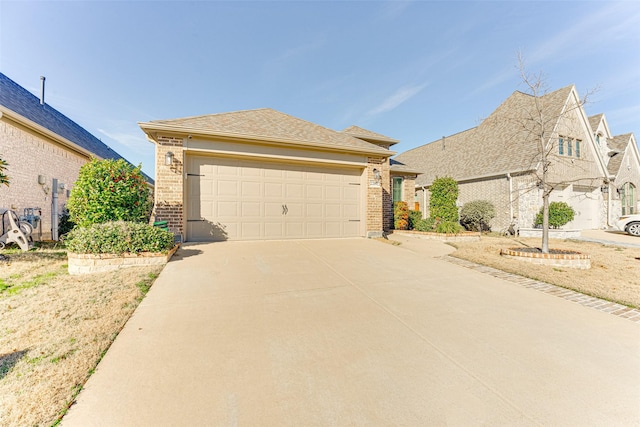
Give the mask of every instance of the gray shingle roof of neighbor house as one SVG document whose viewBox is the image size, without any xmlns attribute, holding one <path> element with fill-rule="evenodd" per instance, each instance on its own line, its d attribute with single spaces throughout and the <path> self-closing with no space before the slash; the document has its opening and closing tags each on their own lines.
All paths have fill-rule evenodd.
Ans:
<svg viewBox="0 0 640 427">
<path fill-rule="evenodd" d="M 604 115 L 605 114 L 602 113 L 588 117 L 588 120 L 592 131 L 595 131 L 600 123 Z"/>
<path fill-rule="evenodd" d="M 416 179 L 416 185 L 430 185 L 435 178 L 449 176 L 459 181 L 510 173 L 521 172 L 536 169 L 539 158 L 538 145 L 533 134 L 522 126 L 535 111 L 535 98 L 531 95 L 516 91 L 511 95 L 477 127 L 452 135 L 413 149 L 398 155 L 394 159 L 424 173 Z M 573 84 L 545 95 L 539 98 L 544 116 L 550 118 L 547 127 L 550 133 L 561 113 L 573 89 Z"/>
<path fill-rule="evenodd" d="M 401 141 L 386 136 L 354 125 L 347 128 L 341 131 L 343 133 L 348 134 L 357 138 L 373 141 L 385 143 L 392 145 L 396 144 Z"/>
<path fill-rule="evenodd" d="M 2 73 L 0 73 L 0 111 L 8 110 L 44 128 L 69 141 L 98 158 L 107 159 L 125 159 L 116 152 L 75 122 L 46 103 L 40 105 L 40 99 Z M 153 183 L 153 179 L 143 173 L 148 182 Z"/>
<path fill-rule="evenodd" d="M 365 141 L 286 114 L 269 108 L 256 109 L 165 120 L 156 120 L 138 124 L 147 133 L 155 131 L 169 131 L 231 138 L 264 142 L 277 142 L 289 144 L 316 147 L 334 150 L 350 151 L 383 155 L 387 157 L 395 153 Z"/>
<path fill-rule="evenodd" d="M 616 175 L 619 171 L 626 148 L 630 140 L 632 135 L 631 133 L 615 136 L 608 141 L 608 145 L 611 150 L 609 153 L 610 158 L 607 164 L 607 169 L 610 174 Z"/>
<path fill-rule="evenodd" d="M 390 159 L 390 170 L 393 172 L 409 174 L 414 175 L 419 175 L 423 172 L 416 170 L 416 169 L 406 165 L 394 159 Z"/>
</svg>

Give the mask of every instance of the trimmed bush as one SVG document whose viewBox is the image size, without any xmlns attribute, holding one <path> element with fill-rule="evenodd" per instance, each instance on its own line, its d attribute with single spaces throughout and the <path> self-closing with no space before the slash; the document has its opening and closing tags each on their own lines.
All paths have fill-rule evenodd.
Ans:
<svg viewBox="0 0 640 427">
<path fill-rule="evenodd" d="M 549 205 L 549 226 L 556 229 L 561 227 L 574 219 L 575 213 L 574 209 L 565 202 L 551 202 Z M 541 208 L 535 219 L 535 226 L 541 226 L 543 222 L 543 208 Z"/>
<path fill-rule="evenodd" d="M 409 210 L 408 215 L 409 225 L 409 229 L 411 230 L 416 228 L 416 224 L 422 219 L 422 215 L 421 211 Z"/>
<path fill-rule="evenodd" d="M 436 232 L 439 233 L 454 234 L 458 234 L 465 229 L 456 221 L 442 221 L 436 224 Z"/>
<path fill-rule="evenodd" d="M 409 227 L 409 212 L 407 203 L 403 201 L 399 201 L 394 204 L 394 228 L 397 230 L 407 230 Z"/>
<path fill-rule="evenodd" d="M 430 217 L 437 221 L 451 221 L 457 223 L 459 219 L 458 210 L 456 203 L 459 191 L 457 182 L 452 177 L 443 177 L 441 178 L 436 178 L 429 189 L 431 194 L 430 197 Z"/>
<path fill-rule="evenodd" d="M 431 232 L 435 231 L 435 221 L 431 218 L 424 218 L 426 219 L 421 219 L 415 223 L 414 229 L 417 231 L 426 232 Z"/>
<path fill-rule="evenodd" d="M 489 231 L 490 229 L 489 223 L 495 216 L 495 207 L 491 202 L 484 200 L 476 200 L 466 203 L 462 208 L 460 214 L 460 222 L 467 230 L 474 231 Z"/>
<path fill-rule="evenodd" d="M 6 161 L 1 158 L 0 159 L 0 185 L 5 184 L 3 185 L 9 186 L 9 179 L 7 175 L 5 175 L 5 171 L 8 165 Z"/>
<path fill-rule="evenodd" d="M 59 219 L 58 228 L 58 235 L 63 236 L 71 231 L 75 227 L 75 223 L 73 223 L 70 219 L 69 213 L 65 206 Z"/>
<path fill-rule="evenodd" d="M 135 168 L 123 159 L 116 160 L 110 159 L 100 160 L 94 159 L 80 168 L 79 177 L 75 183 L 67 204 L 71 221 L 81 227 L 112 221 L 148 222 L 152 206 L 152 200 L 149 188 L 139 167 Z"/>
<path fill-rule="evenodd" d="M 150 225 L 139 223 L 119 221 L 92 225 L 88 227 L 77 227 L 65 236 L 64 241 L 69 252 L 87 254 L 115 254 L 149 252 L 161 252 L 165 253 L 174 246 L 174 237 L 172 233 Z"/>
</svg>

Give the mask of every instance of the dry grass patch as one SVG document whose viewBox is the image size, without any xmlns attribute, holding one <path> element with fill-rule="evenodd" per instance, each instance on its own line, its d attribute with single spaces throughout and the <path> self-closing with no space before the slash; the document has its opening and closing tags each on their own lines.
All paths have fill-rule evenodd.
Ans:
<svg viewBox="0 0 640 427">
<path fill-rule="evenodd" d="M 162 267 L 149 267 L 131 268 L 113 272 L 82 276 L 70 276 L 67 272 L 66 252 L 60 249 L 50 248 L 24 253 L 20 252 L 9 254 L 10 262 L 0 261 L 0 426 L 51 425 L 57 422 L 140 301 Z"/>
<path fill-rule="evenodd" d="M 476 242 L 457 242 L 450 244 L 457 249 L 452 256 L 464 259 L 508 272 L 517 274 L 587 294 L 633 307 L 640 308 L 640 248 L 608 246 L 590 242 L 574 241 L 550 240 L 550 248 L 577 251 L 591 256 L 591 269 L 581 270 L 532 264 L 500 256 L 500 250 L 505 248 L 529 246 L 540 247 L 540 238 L 510 238 L 483 236 L 481 240 Z"/>
</svg>

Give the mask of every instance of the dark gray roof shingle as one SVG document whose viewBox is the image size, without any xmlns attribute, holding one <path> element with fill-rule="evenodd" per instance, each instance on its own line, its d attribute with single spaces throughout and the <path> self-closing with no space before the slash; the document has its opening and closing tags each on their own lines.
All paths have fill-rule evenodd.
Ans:
<svg viewBox="0 0 640 427">
<path fill-rule="evenodd" d="M 40 99 L 0 72 L 0 105 L 68 140 L 91 153 L 97 157 L 107 159 L 125 159 L 116 152 L 75 122 L 46 103 L 41 106 Z M 145 175 L 147 181 L 153 183 L 153 179 Z"/>
</svg>

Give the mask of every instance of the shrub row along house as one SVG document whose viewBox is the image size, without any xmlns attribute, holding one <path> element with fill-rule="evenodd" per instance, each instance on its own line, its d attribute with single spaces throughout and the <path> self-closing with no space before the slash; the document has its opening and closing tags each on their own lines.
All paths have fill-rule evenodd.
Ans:
<svg viewBox="0 0 640 427">
<path fill-rule="evenodd" d="M 549 167 L 548 184 L 553 185 L 550 201 L 564 201 L 574 208 L 576 218 L 565 227 L 577 229 L 608 228 L 620 214 L 638 213 L 637 189 L 640 184 L 640 157 L 633 133 L 613 137 L 604 114 L 587 117 L 574 86 L 569 86 L 537 98 L 517 90 L 477 127 L 446 137 L 398 155 L 395 160 L 420 173 L 415 183 L 415 201 L 424 215 L 428 215 L 429 187 L 437 177 L 452 176 L 459 184 L 459 205 L 475 200 L 488 200 L 496 207 L 496 217 L 492 223 L 493 229 L 506 228 L 515 217 L 520 227 L 532 227 L 536 214 L 542 206 L 542 177 L 541 149 L 538 143 L 536 123 L 543 123 L 545 147 Z"/>
<path fill-rule="evenodd" d="M 77 180 L 80 167 L 92 158 L 105 159 L 121 159 L 120 155 L 72 120 L 44 102 L 44 83 L 40 98 L 34 95 L 0 72 L 0 157 L 8 163 L 6 174 L 11 182 L 9 186 L 0 186 L 0 208 L 15 210 L 18 215 L 23 215 L 25 208 L 37 208 L 36 213 L 41 215 L 42 239 L 48 239 L 51 235 L 53 191 L 58 193 L 58 211 L 61 212 L 69 196 L 73 183 Z M 57 180 L 59 188 L 52 188 L 53 179 Z M 152 183 L 151 178 L 145 176 L 148 182 Z"/>
</svg>

